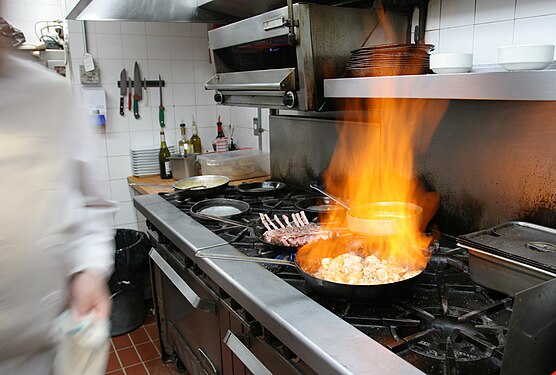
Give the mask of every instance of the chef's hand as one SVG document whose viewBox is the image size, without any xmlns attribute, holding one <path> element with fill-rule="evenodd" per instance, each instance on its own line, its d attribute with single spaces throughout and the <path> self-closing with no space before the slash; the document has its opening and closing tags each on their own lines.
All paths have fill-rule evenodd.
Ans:
<svg viewBox="0 0 556 375">
<path fill-rule="evenodd" d="M 110 318 L 111 308 L 111 301 L 106 281 L 101 274 L 93 270 L 86 270 L 75 275 L 72 280 L 69 288 L 70 296 L 70 305 L 80 318 L 92 312 L 95 320 L 101 320 Z"/>
</svg>

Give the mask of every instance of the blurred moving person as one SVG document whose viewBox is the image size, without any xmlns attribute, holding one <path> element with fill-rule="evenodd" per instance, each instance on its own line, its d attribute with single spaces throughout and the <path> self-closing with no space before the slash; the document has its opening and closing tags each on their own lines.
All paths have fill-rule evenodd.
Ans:
<svg viewBox="0 0 556 375">
<path fill-rule="evenodd" d="M 111 217 L 117 205 L 108 199 L 100 183 L 96 166 L 95 135 L 88 117 L 73 100 L 70 86 L 63 78 L 33 62 L 15 57 L 10 50 L 18 41 L 9 25 L 0 17 L 0 185 L 0 374 L 36 374 L 67 373 L 68 365 L 54 366 L 60 344 L 60 326 L 67 333 L 67 327 L 73 327 L 73 333 L 82 330 L 80 339 L 101 340 L 100 364 L 96 363 L 96 373 L 105 373 L 109 334 L 102 332 L 87 338 L 87 330 L 99 322 L 106 323 L 110 316 L 111 305 L 107 284 L 114 262 L 114 233 L 111 227 Z M 80 361 L 79 352 L 74 351 L 61 357 L 65 362 L 71 361 L 77 375 L 83 373 L 74 366 Z M 65 350 L 76 350 L 76 344 L 65 345 Z M 61 324 L 60 316 L 67 316 Z"/>
</svg>

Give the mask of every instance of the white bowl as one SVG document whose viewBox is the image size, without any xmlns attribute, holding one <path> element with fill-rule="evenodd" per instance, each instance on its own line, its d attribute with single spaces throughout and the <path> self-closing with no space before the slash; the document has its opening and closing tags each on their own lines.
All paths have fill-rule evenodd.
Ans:
<svg viewBox="0 0 556 375">
<path fill-rule="evenodd" d="M 555 45 L 550 45 L 531 44 L 527 45 L 521 45 L 503 46 L 498 49 L 498 60 L 500 65 L 507 70 L 515 71 L 518 70 L 541 70 L 546 68 L 554 59 L 554 55 Z"/>
<path fill-rule="evenodd" d="M 473 63 L 473 55 L 470 53 L 439 53 L 435 54 L 430 54 L 430 67 L 432 71 L 438 74 L 457 73 L 463 73 L 468 72 L 471 70 Z"/>
</svg>

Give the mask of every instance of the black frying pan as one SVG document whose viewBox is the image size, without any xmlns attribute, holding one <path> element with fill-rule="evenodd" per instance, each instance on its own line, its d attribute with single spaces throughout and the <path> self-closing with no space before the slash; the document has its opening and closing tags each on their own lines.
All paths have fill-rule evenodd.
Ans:
<svg viewBox="0 0 556 375">
<path fill-rule="evenodd" d="M 305 212 L 311 219 L 319 215 L 326 214 L 338 213 L 339 217 L 345 216 L 345 208 L 337 204 L 329 198 L 324 196 L 322 197 L 312 197 L 303 199 L 296 202 L 295 205 L 298 209 Z"/>
<path fill-rule="evenodd" d="M 224 192 L 229 183 L 229 178 L 225 176 L 213 175 L 202 175 L 198 176 L 188 177 L 175 182 L 173 186 L 176 191 L 168 194 L 177 195 L 179 200 L 184 200 L 187 198 L 206 198 Z"/>
<path fill-rule="evenodd" d="M 244 183 L 237 186 L 237 190 L 243 194 L 252 195 L 260 195 L 273 194 L 286 188 L 286 184 L 282 182 L 268 181 L 264 181 L 265 182 Z"/>
<path fill-rule="evenodd" d="M 190 213 L 195 216 L 203 218 L 198 214 L 204 215 L 208 215 L 221 218 L 226 218 L 230 219 L 239 217 L 249 211 L 250 205 L 244 201 L 232 199 L 220 198 L 214 198 L 212 199 L 206 199 L 196 203 L 190 208 Z"/>
<path fill-rule="evenodd" d="M 385 241 L 380 238 L 348 236 L 341 236 L 327 241 L 334 241 L 328 248 L 328 253 L 323 253 L 322 247 L 309 244 L 299 249 L 293 262 L 287 260 L 216 254 L 209 254 L 201 252 L 196 253 L 197 257 L 216 259 L 221 259 L 283 265 L 295 267 L 311 288 L 322 295 L 336 299 L 354 302 L 365 302 L 391 298 L 408 290 L 418 278 L 420 274 L 408 279 L 396 282 L 376 285 L 355 285 L 332 282 L 313 276 L 320 266 L 323 258 L 328 257 L 333 257 L 350 252 L 363 256 L 374 254 L 381 258 L 386 255 L 377 254 L 374 250 L 378 241 Z M 408 249 L 408 251 L 418 251 L 423 253 L 424 258 L 428 261 L 430 254 L 430 249 Z M 421 266 L 424 270 L 425 263 Z"/>
</svg>

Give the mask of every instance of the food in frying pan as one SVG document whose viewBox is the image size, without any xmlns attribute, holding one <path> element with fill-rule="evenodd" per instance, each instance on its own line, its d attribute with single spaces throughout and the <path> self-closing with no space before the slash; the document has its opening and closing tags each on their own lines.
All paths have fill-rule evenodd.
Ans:
<svg viewBox="0 0 556 375">
<path fill-rule="evenodd" d="M 309 222 L 304 212 L 298 213 L 291 214 L 291 220 L 284 214 L 282 218 L 285 224 L 281 222 L 277 215 L 274 215 L 274 222 L 267 214 L 260 214 L 261 221 L 267 230 L 263 235 L 263 240 L 271 244 L 292 247 L 299 247 L 311 242 L 323 239 L 328 239 L 333 237 L 334 233 L 330 231 L 322 229 L 318 224 Z"/>
<path fill-rule="evenodd" d="M 331 258 L 323 258 L 321 266 L 314 276 L 321 279 L 344 284 L 359 285 L 375 285 L 393 283 L 408 279 L 420 274 L 423 270 L 413 270 L 406 266 L 400 266 L 386 259 L 379 259 L 374 255 L 370 255 L 364 258 L 352 253 L 347 253 Z"/>
</svg>

